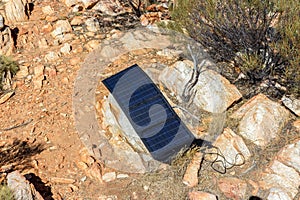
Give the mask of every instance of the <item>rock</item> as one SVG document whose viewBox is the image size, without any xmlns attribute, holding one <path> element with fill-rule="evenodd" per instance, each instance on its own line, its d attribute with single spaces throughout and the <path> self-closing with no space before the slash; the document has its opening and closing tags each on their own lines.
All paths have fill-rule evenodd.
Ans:
<svg viewBox="0 0 300 200">
<path fill-rule="evenodd" d="M 0 13 L 0 29 L 3 29 L 5 25 L 4 24 L 4 19 L 2 15 Z"/>
<path fill-rule="evenodd" d="M 296 120 L 293 124 L 293 125 L 299 133 L 300 131 L 300 120 Z"/>
<path fill-rule="evenodd" d="M 85 8 L 89 9 L 96 5 L 100 0 L 81 0 L 84 5 Z"/>
<path fill-rule="evenodd" d="M 95 179 L 99 181 L 101 184 L 103 181 L 104 180 L 105 181 L 102 176 L 102 169 L 101 165 L 96 162 L 92 164 L 92 166 L 88 169 L 87 174 L 90 178 Z"/>
<path fill-rule="evenodd" d="M 75 58 L 72 58 L 69 60 L 70 64 L 74 66 L 75 65 L 79 64 L 81 61 L 82 60 L 78 57 L 73 57 Z"/>
<path fill-rule="evenodd" d="M 76 182 L 76 180 L 69 178 L 54 177 L 52 177 L 50 178 L 51 182 L 65 184 L 71 184 Z"/>
<path fill-rule="evenodd" d="M 45 61 L 48 62 L 53 62 L 58 60 L 60 56 L 59 55 L 59 54 L 53 51 L 48 52 L 45 56 Z"/>
<path fill-rule="evenodd" d="M 108 182 L 112 181 L 116 179 L 116 173 L 114 172 L 107 172 L 109 173 L 105 173 L 102 177 L 103 181 Z"/>
<path fill-rule="evenodd" d="M 271 188 L 269 192 L 269 195 L 267 196 L 267 200 L 292 200 L 292 198 L 290 198 L 286 192 L 281 189 L 277 188 Z"/>
<path fill-rule="evenodd" d="M 38 44 L 39 48 L 45 48 L 43 49 L 49 48 L 49 46 L 47 40 L 44 38 L 42 38 L 42 39 L 38 41 Z"/>
<path fill-rule="evenodd" d="M 213 70 L 205 69 L 200 73 L 197 84 L 195 86 L 196 93 L 193 102 L 196 106 L 209 112 L 215 113 L 219 113 L 223 112 L 234 102 L 240 99 L 241 95 L 235 86 L 229 83 L 229 81 L 223 77 Z M 166 67 L 161 73 L 159 80 L 172 92 L 183 101 L 183 97 L 184 87 L 187 84 L 191 77 L 193 64 L 190 60 L 176 62 L 173 67 Z M 207 61 L 208 65 L 213 64 Z"/>
<path fill-rule="evenodd" d="M 41 200 L 43 199 L 39 193 L 35 190 L 34 186 L 27 181 L 25 177 L 18 172 L 16 171 L 12 172 L 7 175 L 7 181 L 8 187 L 12 190 L 14 197 L 15 200 Z"/>
<path fill-rule="evenodd" d="M 244 181 L 237 178 L 222 178 L 218 180 L 218 186 L 219 188 L 226 197 L 231 199 L 238 200 L 244 200 L 247 188 L 247 183 Z"/>
<path fill-rule="evenodd" d="M 124 8 L 123 7 L 120 3 L 119 0 L 111 0 L 109 1 L 105 0 L 101 0 L 96 4 L 94 5 L 92 9 L 95 10 L 100 11 L 105 14 L 113 16 L 115 16 L 125 12 Z"/>
<path fill-rule="evenodd" d="M 211 157 L 212 161 L 217 159 L 220 163 L 223 163 L 221 167 L 225 166 L 224 167 L 228 168 L 232 167 L 232 164 L 239 165 L 241 165 L 245 163 L 251 156 L 251 154 L 248 148 L 245 144 L 242 138 L 236 134 L 229 128 L 225 128 L 222 134 L 218 136 L 216 140 L 213 144 L 213 146 L 217 147 L 221 153 L 224 157 L 224 158 L 219 156 L 213 155 Z M 217 153 L 215 149 L 213 148 L 211 153 Z M 225 157 L 226 161 L 224 159 Z"/>
<path fill-rule="evenodd" d="M 59 38 L 63 37 L 63 34 L 68 33 L 70 33 L 72 30 L 72 28 L 68 21 L 69 20 L 58 20 L 53 27 L 54 30 L 51 33 L 52 37 L 57 38 Z"/>
<path fill-rule="evenodd" d="M 287 96 L 283 96 L 281 100 L 286 107 L 298 116 L 300 116 L 300 99 L 292 98 L 294 97 L 288 98 Z"/>
<path fill-rule="evenodd" d="M 80 155 L 81 161 L 82 161 L 88 165 L 89 166 L 91 166 L 95 161 L 95 160 L 90 154 L 87 150 L 88 149 L 84 148 L 82 149 L 81 149 L 79 153 L 80 153 Z"/>
<path fill-rule="evenodd" d="M 127 174 L 118 174 L 116 178 L 119 179 L 128 178 L 130 176 Z"/>
<path fill-rule="evenodd" d="M 35 90 L 36 89 L 41 89 L 42 87 L 42 82 L 44 79 L 44 65 L 38 65 L 34 67 L 34 74 L 33 81 Z"/>
<path fill-rule="evenodd" d="M 183 183 L 189 187 L 193 187 L 197 185 L 198 185 L 198 174 L 200 167 L 201 162 L 203 158 L 203 153 L 201 152 L 196 152 L 192 160 L 187 167 L 186 171 L 183 178 Z"/>
<path fill-rule="evenodd" d="M 288 166 L 292 167 L 300 173 L 300 140 L 297 141 L 291 144 L 287 145 L 282 149 L 280 151 L 277 156 L 277 159 L 284 164 Z"/>
<path fill-rule="evenodd" d="M 77 167 L 81 170 L 84 171 L 88 169 L 88 166 L 85 162 L 79 161 L 77 162 L 76 163 Z"/>
<path fill-rule="evenodd" d="M 240 134 L 245 138 L 251 141 L 255 144 L 261 147 L 264 147 L 277 137 L 288 120 L 289 113 L 286 109 L 276 102 L 272 101 L 262 94 L 259 94 L 251 99 L 237 110 L 232 116 L 234 118 L 241 118 L 238 129 Z"/>
<path fill-rule="evenodd" d="M 79 0 L 63 0 L 61 1 L 67 5 L 65 6 L 71 7 L 77 4 Z"/>
<path fill-rule="evenodd" d="M 300 176 L 296 170 L 291 167 L 285 165 L 281 162 L 277 160 L 274 160 L 265 170 L 261 175 L 260 178 L 259 184 L 261 188 L 261 189 L 266 190 L 273 188 L 277 188 L 282 190 L 286 192 L 291 199 L 295 197 L 298 192 L 298 188 L 300 184 Z"/>
<path fill-rule="evenodd" d="M 2 95 L 0 95 L 0 104 L 3 104 L 4 103 L 13 96 L 15 92 L 14 91 L 11 91 L 7 92 Z"/>
<path fill-rule="evenodd" d="M 28 16 L 26 14 L 26 1 L 23 2 L 22 0 L 11 0 L 6 2 L 4 9 L 4 12 L 2 13 L 5 19 L 8 24 L 12 24 L 16 22 L 20 22 L 28 20 Z"/>
<path fill-rule="evenodd" d="M 42 12 L 46 15 L 50 15 L 54 13 L 54 12 L 53 8 L 49 5 L 42 7 Z"/>
<path fill-rule="evenodd" d="M 60 52 L 64 54 L 70 54 L 71 49 L 71 45 L 68 43 L 66 43 L 61 47 Z"/>
<path fill-rule="evenodd" d="M 96 18 L 87 18 L 85 22 L 87 30 L 92 32 L 96 32 L 100 31 L 100 25 Z"/>
<path fill-rule="evenodd" d="M 98 40 L 92 40 L 90 41 L 83 46 L 90 52 L 92 52 L 94 50 L 100 45 L 100 41 Z"/>
<path fill-rule="evenodd" d="M 217 200 L 217 197 L 214 195 L 206 192 L 196 191 L 192 191 L 194 192 L 189 192 L 188 196 L 189 198 L 189 200 Z"/>
<path fill-rule="evenodd" d="M 14 49 L 14 42 L 13 40 L 11 31 L 9 27 L 3 27 L 5 28 L 1 31 L 0 32 L 0 54 L 3 55 L 11 55 Z"/>
<path fill-rule="evenodd" d="M 77 26 L 83 24 L 85 19 L 81 16 L 76 16 L 71 20 L 70 25 L 75 26 Z M 88 23 L 85 24 L 88 26 Z"/>
</svg>

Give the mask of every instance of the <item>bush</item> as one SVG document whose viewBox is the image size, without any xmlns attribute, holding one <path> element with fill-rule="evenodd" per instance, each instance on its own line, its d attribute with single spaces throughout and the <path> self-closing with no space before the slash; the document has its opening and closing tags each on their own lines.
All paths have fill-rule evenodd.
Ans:
<svg viewBox="0 0 300 200">
<path fill-rule="evenodd" d="M 286 93 L 292 93 L 300 97 L 300 72 L 299 65 L 300 61 L 299 48 L 300 40 L 299 36 L 300 24 L 300 2 L 296 0 L 193 0 L 179 0 L 172 13 L 172 17 L 175 22 L 168 25 L 170 28 L 178 30 L 186 30 L 190 36 L 204 46 L 213 59 L 220 63 L 224 62 L 238 68 L 246 75 L 251 84 L 258 84 L 266 80 L 275 88 L 276 83 L 283 84 L 287 89 Z M 281 91 L 281 95 L 286 91 Z"/>
<path fill-rule="evenodd" d="M 0 200 L 14 200 L 14 197 L 12 192 L 8 186 L 6 185 L 0 185 Z"/>
<path fill-rule="evenodd" d="M 1 57 L 0 55 L 0 92 L 3 88 L 3 82 L 4 82 L 6 78 L 10 78 L 16 74 L 19 69 L 18 64 L 14 61 L 8 57 L 2 55 Z"/>
</svg>

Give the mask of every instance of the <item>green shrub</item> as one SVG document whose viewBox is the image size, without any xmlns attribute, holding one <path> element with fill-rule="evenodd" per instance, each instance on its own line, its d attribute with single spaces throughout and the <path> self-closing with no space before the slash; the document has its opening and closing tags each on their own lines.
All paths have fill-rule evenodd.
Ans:
<svg viewBox="0 0 300 200">
<path fill-rule="evenodd" d="M 299 48 L 300 40 L 299 36 L 300 26 L 300 2 L 296 0 L 178 0 L 177 5 L 172 12 L 172 16 L 174 23 L 169 24 L 168 27 L 177 30 L 186 30 L 190 36 L 204 46 L 213 59 L 220 63 L 224 62 L 239 68 L 252 84 L 258 84 L 265 80 L 269 80 L 269 83 L 275 88 L 275 83 L 279 83 L 288 88 L 286 93 L 292 93 L 300 97 L 300 72 L 299 65 L 300 61 Z M 280 92 L 285 93 L 285 91 Z"/>
<path fill-rule="evenodd" d="M 14 200 L 14 197 L 12 192 L 8 186 L 6 185 L 0 185 L 0 200 Z"/>
<path fill-rule="evenodd" d="M 19 69 L 18 64 L 10 58 L 2 55 L 1 57 L 0 55 L 0 92 L 3 88 L 3 86 L 2 84 L 5 78 L 10 75 L 13 76 L 16 74 Z"/>
</svg>

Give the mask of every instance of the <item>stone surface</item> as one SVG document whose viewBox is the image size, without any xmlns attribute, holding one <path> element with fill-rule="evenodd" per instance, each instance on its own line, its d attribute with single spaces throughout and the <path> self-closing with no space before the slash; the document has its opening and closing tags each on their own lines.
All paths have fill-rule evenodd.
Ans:
<svg viewBox="0 0 300 200">
<path fill-rule="evenodd" d="M 49 5 L 47 6 L 42 7 L 42 12 L 47 15 L 50 15 L 54 13 L 54 12 L 53 8 Z"/>
<path fill-rule="evenodd" d="M 26 14 L 26 1 L 23 2 L 22 0 L 11 0 L 6 2 L 4 9 L 4 13 L 2 13 L 5 19 L 5 22 L 9 23 L 7 24 L 12 24 L 15 22 L 20 22 L 28 20 L 28 16 Z"/>
<path fill-rule="evenodd" d="M 29 182 L 30 181 L 27 181 L 25 177 L 18 172 L 16 171 L 12 172 L 7 175 L 7 182 L 8 186 L 12 191 L 14 195 L 14 199 L 17 200 L 38 200 L 43 199 L 41 196 Z M 33 195 L 33 193 L 35 195 L 35 199 Z"/>
<path fill-rule="evenodd" d="M 286 97 L 288 96 L 283 96 L 281 100 L 282 100 L 283 104 L 294 113 L 298 116 L 300 116 L 300 99 L 292 98 Z"/>
<path fill-rule="evenodd" d="M 88 170 L 87 168 L 87 175 L 91 178 L 95 179 L 101 183 L 103 182 L 102 175 L 102 168 L 100 164 L 96 162 L 95 163 L 94 162 Z"/>
<path fill-rule="evenodd" d="M 101 0 L 95 5 L 94 5 L 92 9 L 95 10 L 101 11 L 101 12 L 106 14 L 109 15 L 114 16 L 125 12 L 124 8 L 121 5 L 119 1 L 120 0 Z"/>
<path fill-rule="evenodd" d="M 4 29 L 0 31 L 0 54 L 3 55 L 11 55 L 14 49 L 14 42 L 13 40 L 11 31 L 9 27 L 4 27 Z"/>
<path fill-rule="evenodd" d="M 298 188 L 300 184 L 300 176 L 296 170 L 290 167 L 285 165 L 277 160 L 274 160 L 265 170 L 261 175 L 261 178 L 259 182 L 260 187 L 264 190 L 267 190 L 273 188 L 277 188 L 287 193 L 290 198 L 293 199 L 298 192 Z"/>
<path fill-rule="evenodd" d="M 300 131 L 300 120 L 296 120 L 293 124 L 293 125 L 299 133 Z"/>
<path fill-rule="evenodd" d="M 206 192 L 198 191 L 192 191 L 194 192 L 189 192 L 188 196 L 189 198 L 189 200 L 217 200 L 217 197 L 214 195 Z"/>
<path fill-rule="evenodd" d="M 116 172 L 110 172 L 103 174 L 102 178 L 104 180 L 102 181 L 108 182 L 112 181 L 116 179 Z"/>
<path fill-rule="evenodd" d="M 222 168 L 224 163 L 225 168 L 229 168 L 235 165 L 241 165 L 245 163 L 251 156 L 251 154 L 248 148 L 241 137 L 236 134 L 229 128 L 225 128 L 222 134 L 218 136 L 216 140 L 213 144 L 213 146 L 218 147 L 219 150 L 224 157 L 213 155 L 209 158 L 213 160 L 217 159 L 221 163 L 223 163 Z M 212 149 L 211 152 L 217 153 L 216 149 Z M 226 161 L 224 159 L 225 157 Z"/>
<path fill-rule="evenodd" d="M 86 27 L 88 31 L 95 32 L 100 31 L 100 25 L 96 18 L 89 18 L 85 20 Z"/>
<path fill-rule="evenodd" d="M 195 86 L 196 93 L 192 102 L 200 108 L 213 113 L 219 113 L 223 112 L 234 102 L 238 100 L 242 97 L 240 93 L 234 85 L 230 84 L 228 80 L 223 77 L 216 72 L 208 69 L 205 69 L 200 73 L 197 84 Z M 184 90 L 184 86 L 188 83 L 192 75 L 193 62 L 186 60 L 176 62 L 173 67 L 168 67 L 163 70 L 159 78 L 160 81 L 170 90 L 176 94 L 176 96 L 182 99 L 182 95 Z M 207 65 L 213 64 L 208 61 L 207 60 Z"/>
<path fill-rule="evenodd" d="M 220 178 L 218 181 L 218 186 L 219 188 L 224 194 L 227 198 L 235 200 L 244 200 L 247 188 L 247 183 L 244 181 L 237 178 Z"/>
<path fill-rule="evenodd" d="M 4 28 L 4 19 L 2 15 L 0 13 L 0 29 Z"/>
<path fill-rule="evenodd" d="M 288 166 L 292 167 L 300 173 L 300 140 L 297 141 L 291 144 L 287 145 L 278 153 L 277 158 L 279 161 Z"/>
<path fill-rule="evenodd" d="M 71 178 L 67 178 L 57 177 L 51 177 L 51 181 L 56 183 L 67 184 L 71 184 L 76 182 L 77 181 Z"/>
<path fill-rule="evenodd" d="M 12 97 L 12 94 L 13 96 L 15 92 L 14 91 L 10 91 L 2 95 L 0 95 L 0 104 L 2 104 L 6 102 L 6 101 Z"/>
<path fill-rule="evenodd" d="M 53 32 L 52 30 L 51 35 L 55 38 L 61 37 L 66 33 L 70 33 L 72 30 L 72 28 L 68 21 L 69 20 L 58 20 L 53 27 Z"/>
<path fill-rule="evenodd" d="M 198 174 L 200 167 L 201 162 L 203 158 L 203 153 L 199 152 L 196 152 L 192 160 L 189 164 L 184 175 L 183 179 L 183 183 L 189 187 L 194 187 L 194 186 L 198 185 Z"/>
<path fill-rule="evenodd" d="M 60 52 L 64 54 L 70 54 L 71 50 L 72 49 L 70 44 L 68 43 L 64 43 L 64 45 L 60 48 Z"/>
<path fill-rule="evenodd" d="M 42 87 L 42 81 L 43 81 L 45 77 L 44 76 L 44 65 L 38 65 L 34 67 L 34 76 L 33 81 L 35 90 L 36 89 L 41 89 Z"/>
<path fill-rule="evenodd" d="M 273 140 L 277 138 L 287 121 L 289 116 L 289 112 L 283 107 L 279 103 L 272 101 L 262 94 L 258 94 L 258 95 L 254 97 L 247 102 L 236 111 L 231 117 L 241 119 L 239 123 L 239 133 L 245 138 L 251 141 L 255 144 L 262 147 L 266 146 L 268 144 Z"/>
<path fill-rule="evenodd" d="M 292 198 L 290 198 L 286 192 L 281 189 L 277 188 L 271 188 L 267 197 L 267 200 L 292 200 Z"/>
<path fill-rule="evenodd" d="M 81 1 L 84 5 L 85 8 L 89 8 L 87 9 L 94 7 L 92 6 L 96 6 L 94 5 L 100 1 L 102 0 L 81 0 Z"/>
</svg>

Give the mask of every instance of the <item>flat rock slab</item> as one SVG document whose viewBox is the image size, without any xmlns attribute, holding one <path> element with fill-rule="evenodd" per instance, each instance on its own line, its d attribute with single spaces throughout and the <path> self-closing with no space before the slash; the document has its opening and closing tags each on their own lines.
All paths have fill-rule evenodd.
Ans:
<svg viewBox="0 0 300 200">
<path fill-rule="evenodd" d="M 287 122 L 289 117 L 289 111 L 284 108 L 280 104 L 269 99 L 263 94 L 259 94 L 254 97 L 247 102 L 235 112 L 231 117 L 241 119 L 239 123 L 239 134 L 245 138 L 251 141 L 255 144 L 261 147 L 265 147 L 268 144 L 273 140 L 277 138 L 278 135 Z"/>
</svg>

